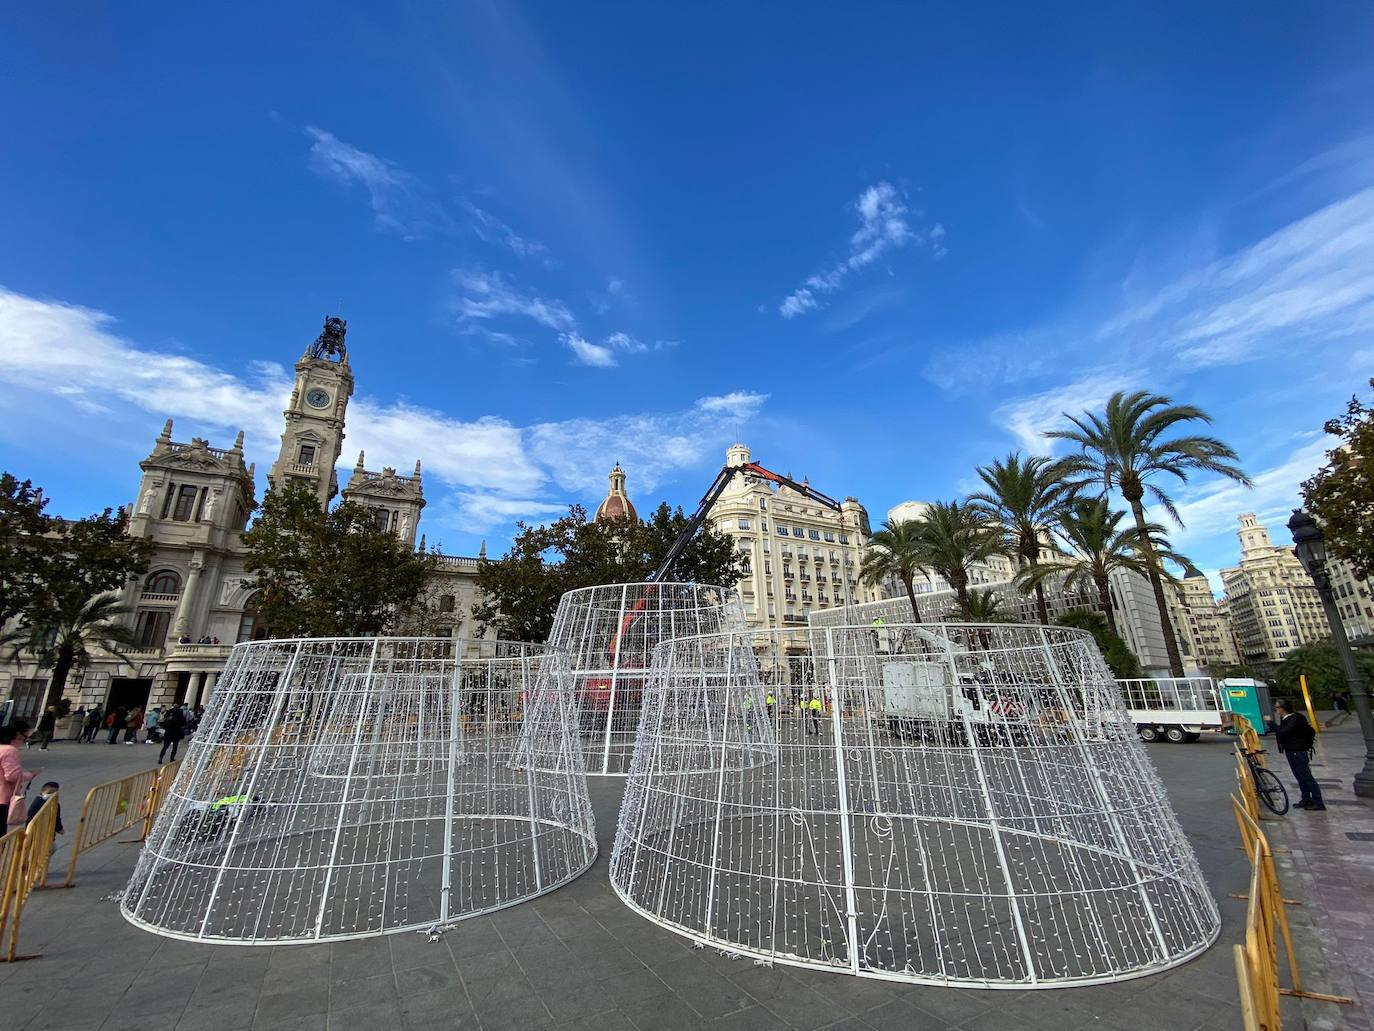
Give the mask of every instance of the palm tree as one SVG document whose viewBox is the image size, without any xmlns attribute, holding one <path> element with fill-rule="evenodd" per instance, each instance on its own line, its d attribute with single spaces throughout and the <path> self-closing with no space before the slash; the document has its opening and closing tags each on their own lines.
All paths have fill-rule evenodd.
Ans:
<svg viewBox="0 0 1374 1031">
<path fill-rule="evenodd" d="M 914 586 L 916 575 L 926 575 L 922 562 L 922 540 L 917 520 L 908 520 L 895 523 L 889 520 L 884 523 L 882 529 L 871 534 L 866 552 L 860 567 L 860 578 L 874 587 L 891 577 L 898 579 L 905 587 L 912 610 L 914 622 L 921 622 Z"/>
<path fill-rule="evenodd" d="M 1023 583 L 1039 586 L 1047 579 L 1060 578 L 1065 591 L 1093 589 L 1112 632 L 1118 632 L 1109 589 L 1111 573 L 1121 568 L 1148 577 L 1149 567 L 1142 554 L 1141 533 L 1137 527 L 1118 528 L 1126 513 L 1121 510 L 1111 511 L 1109 498 L 1077 498 L 1060 514 L 1056 531 L 1069 547 L 1070 553 L 1049 562 L 1023 571 L 1017 576 Z M 1152 523 L 1145 526 L 1156 554 L 1161 558 L 1183 565 L 1187 560 L 1172 551 L 1164 537 L 1164 527 Z"/>
<path fill-rule="evenodd" d="M 1143 499 L 1147 492 L 1179 525 L 1183 525 L 1173 500 L 1152 480 L 1166 473 L 1185 483 L 1193 471 L 1213 472 L 1250 487 L 1251 481 L 1237 465 L 1238 455 L 1218 438 L 1202 435 L 1165 436 L 1183 423 L 1212 421 L 1207 412 L 1193 405 L 1175 405 L 1169 397 L 1143 391 L 1117 392 L 1107 401 L 1103 414 L 1084 412 L 1080 418 L 1064 413 L 1075 429 L 1048 431 L 1047 437 L 1071 441 L 1082 447 L 1082 454 L 1070 459 L 1070 469 L 1100 483 L 1104 493 L 1117 489 L 1130 506 L 1140 536 L 1139 543 L 1154 594 L 1173 676 L 1183 676 L 1182 661 L 1168 612 L 1160 572 L 1159 559 L 1147 528 Z"/>
<path fill-rule="evenodd" d="M 969 602 L 967 614 L 970 621 L 984 623 L 1005 622 L 1012 618 L 1002 607 L 1002 598 L 991 589 L 979 590 L 969 591 Z"/>
<path fill-rule="evenodd" d="M 980 467 L 976 470 L 988 489 L 971 494 L 968 500 L 1002 525 L 1017 555 L 1033 570 L 1049 538 L 1051 525 L 1073 494 L 1075 487 L 1066 477 L 1065 462 L 1038 456 L 1024 458 L 1016 451 L 986 467 Z M 1050 621 L 1042 581 L 1032 580 L 1040 624 L 1048 625 Z"/>
<path fill-rule="evenodd" d="M 983 509 L 967 503 L 937 501 L 931 504 L 923 514 L 914 521 L 921 540 L 919 549 L 921 566 L 940 574 L 955 592 L 962 614 L 969 619 L 970 607 L 968 566 L 985 561 L 994 554 L 1006 554 L 1005 538 L 998 524 L 989 518 Z"/>
<path fill-rule="evenodd" d="M 22 636 L 16 646 L 35 654 L 40 668 L 53 670 L 43 709 L 61 700 L 70 671 L 89 662 L 93 650 L 103 650 L 128 661 L 122 650 L 138 646 L 136 631 L 119 620 L 130 611 L 119 604 L 116 595 L 108 593 L 91 597 L 74 594 L 60 600 L 50 608 L 41 609 L 28 619 L 20 629 Z"/>
</svg>

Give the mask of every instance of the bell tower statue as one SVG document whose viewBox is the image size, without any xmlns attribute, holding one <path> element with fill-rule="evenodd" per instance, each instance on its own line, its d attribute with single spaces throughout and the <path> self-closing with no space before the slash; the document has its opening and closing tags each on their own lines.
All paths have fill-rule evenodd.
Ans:
<svg viewBox="0 0 1374 1031">
<path fill-rule="evenodd" d="M 280 451 L 268 474 L 269 482 L 275 489 L 294 479 L 308 483 L 316 493 L 323 509 L 339 491 L 335 468 L 343 443 L 346 406 L 355 386 L 345 345 L 346 321 L 333 315 L 325 319 L 323 330 L 295 365 L 296 379 L 284 416 L 285 422 Z"/>
</svg>

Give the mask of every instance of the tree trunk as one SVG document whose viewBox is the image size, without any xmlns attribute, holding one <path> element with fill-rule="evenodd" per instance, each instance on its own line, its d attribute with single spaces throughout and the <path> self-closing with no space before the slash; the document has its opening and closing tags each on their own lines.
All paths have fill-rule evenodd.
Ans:
<svg viewBox="0 0 1374 1031">
<path fill-rule="evenodd" d="M 1043 584 L 1037 580 L 1034 589 L 1038 619 L 1042 625 L 1048 626 L 1050 622 Z M 1038 566 L 1038 547 L 1035 552 L 1027 553 L 1026 557 L 1032 570 Z"/>
<path fill-rule="evenodd" d="M 1102 607 L 1109 627 L 1113 632 L 1119 634 L 1115 617 L 1114 609 L 1112 605 L 1109 586 L 1109 578 L 1105 575 L 1098 576 L 1094 575 L 1094 580 L 1099 596 L 1099 603 Z"/>
<path fill-rule="evenodd" d="M 966 574 L 955 577 L 951 585 L 954 589 L 965 621 L 971 621 L 970 603 L 968 591 L 968 579 Z"/>
<path fill-rule="evenodd" d="M 1184 676 L 1183 665 L 1168 610 L 1161 577 L 1159 572 L 1158 559 L 1148 532 L 1143 506 L 1140 500 L 1128 498 L 1141 539 L 1141 549 L 1145 555 L 1150 580 L 1165 641 L 1171 676 L 1180 678 Z"/>
<path fill-rule="evenodd" d="M 918 607 L 916 596 L 914 590 L 912 577 L 904 577 L 902 581 L 906 589 L 913 614 L 913 621 L 917 623 L 921 623 L 921 618 Z"/>
<path fill-rule="evenodd" d="M 54 666 L 49 688 L 39 715 L 43 714 L 49 706 L 54 705 L 62 698 L 73 663 L 73 657 L 64 650 L 60 652 Z"/>
</svg>

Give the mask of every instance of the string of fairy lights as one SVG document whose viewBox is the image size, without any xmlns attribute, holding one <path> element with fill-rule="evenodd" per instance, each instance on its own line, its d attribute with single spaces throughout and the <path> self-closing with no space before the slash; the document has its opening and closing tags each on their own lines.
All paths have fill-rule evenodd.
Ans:
<svg viewBox="0 0 1374 1031">
<path fill-rule="evenodd" d="M 1207 948 L 1220 930 L 1217 909 L 1106 667 L 1087 635 L 1055 627 L 950 625 L 833 628 L 811 632 L 807 656 L 788 654 L 794 636 L 764 630 L 665 641 L 655 655 L 611 862 L 612 882 L 625 901 L 656 922 L 723 949 L 771 960 L 930 983 L 1026 988 L 1107 981 L 1163 970 Z"/>
<path fill-rule="evenodd" d="M 412 639 L 316 640 L 249 643 L 235 648 L 203 727 L 198 731 L 146 844 L 121 905 L 130 920 L 162 933 L 201 940 L 246 943 L 317 941 L 442 926 L 547 892 L 585 870 L 596 856 L 595 829 L 573 720 L 566 659 L 542 646 Z"/>
<path fill-rule="evenodd" d="M 688 583 L 619 583 L 573 590 L 561 596 L 550 634 L 549 645 L 567 654 L 573 676 L 573 700 L 589 775 L 624 775 L 629 769 L 639 723 L 643 691 L 654 649 L 664 640 L 745 628 L 744 613 L 736 594 L 721 587 Z"/>
</svg>

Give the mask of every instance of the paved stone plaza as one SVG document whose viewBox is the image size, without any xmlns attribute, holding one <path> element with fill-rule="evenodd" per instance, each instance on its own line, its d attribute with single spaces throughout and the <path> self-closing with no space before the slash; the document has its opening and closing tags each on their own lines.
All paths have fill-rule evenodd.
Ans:
<svg viewBox="0 0 1374 1031">
<path fill-rule="evenodd" d="M 780 966 L 768 968 L 698 949 L 630 912 L 612 893 L 605 876 L 621 782 L 591 781 L 603 854 L 582 878 L 542 899 L 459 925 L 434 945 L 416 933 L 332 945 L 253 947 L 195 945 L 157 937 L 127 925 L 108 896 L 121 889 L 135 862 L 136 847 L 109 842 L 83 858 L 74 890 L 37 893 L 25 913 L 21 951 L 44 953 L 40 959 L 0 967 L 0 1029 L 233 1031 L 237 1029 L 528 1028 L 665 1031 L 680 1028 L 1023 1028 L 1063 1031 L 1080 1028 L 1237 1028 L 1239 1024 L 1231 944 L 1240 939 L 1245 904 L 1228 896 L 1246 890 L 1248 871 L 1226 797 L 1234 784 L 1229 741 L 1150 747 L 1223 913 L 1222 939 L 1201 958 L 1171 972 L 1108 986 L 1048 991 L 986 991 L 908 986 Z M 1294 850 L 1279 862 L 1286 894 L 1306 902 L 1290 910 L 1310 988 L 1357 996 L 1363 1004 L 1374 998 L 1374 841 L 1348 836 L 1374 833 L 1374 808 L 1351 798 L 1348 771 L 1361 742 L 1353 722 L 1325 737 L 1325 764 L 1316 771 L 1329 785 L 1327 814 L 1300 813 L 1265 825 L 1276 846 Z M 62 784 L 69 839 L 87 786 L 152 765 L 153 747 L 61 744 L 27 759 Z M 1369 1028 L 1366 1009 L 1284 1001 L 1286 1026 Z M 65 841 L 54 858 L 54 869 L 66 867 Z"/>
</svg>

